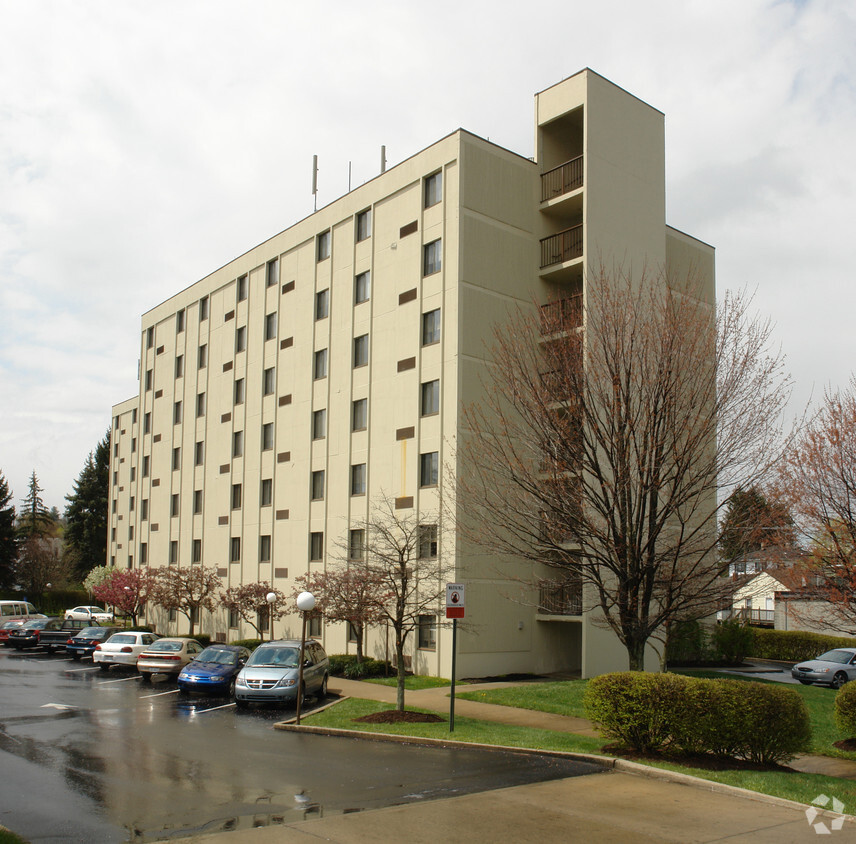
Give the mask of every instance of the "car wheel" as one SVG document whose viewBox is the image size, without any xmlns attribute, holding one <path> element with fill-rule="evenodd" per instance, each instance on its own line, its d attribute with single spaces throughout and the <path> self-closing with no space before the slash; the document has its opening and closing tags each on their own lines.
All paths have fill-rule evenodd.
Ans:
<svg viewBox="0 0 856 844">
<path fill-rule="evenodd" d="M 105 672 L 109 671 L 110 666 L 108 663 L 100 662 L 98 664 L 101 671 Z"/>
<path fill-rule="evenodd" d="M 326 698 L 328 691 L 328 677 L 325 673 L 322 684 L 319 690 L 318 697 L 319 700 L 323 700 Z"/>
<path fill-rule="evenodd" d="M 184 698 L 188 697 L 188 691 L 184 688 L 180 686 L 178 688 L 178 695 L 180 698 Z"/>
<path fill-rule="evenodd" d="M 799 682 L 804 685 L 812 685 L 812 681 L 800 679 Z"/>
<path fill-rule="evenodd" d="M 230 699 L 235 699 L 235 679 L 233 678 L 230 683 L 227 694 Z"/>
<path fill-rule="evenodd" d="M 80 654 L 74 653 L 70 655 L 73 661 L 79 661 L 81 658 Z"/>
<path fill-rule="evenodd" d="M 848 680 L 848 675 L 844 672 L 837 672 L 834 676 L 832 682 L 832 687 L 836 689 L 840 689 Z"/>
<path fill-rule="evenodd" d="M 240 699 L 235 698 L 235 704 L 237 709 L 244 710 L 248 708 L 248 702 Z"/>
<path fill-rule="evenodd" d="M 144 683 L 151 682 L 151 673 L 145 672 L 140 672 L 141 678 Z"/>
</svg>

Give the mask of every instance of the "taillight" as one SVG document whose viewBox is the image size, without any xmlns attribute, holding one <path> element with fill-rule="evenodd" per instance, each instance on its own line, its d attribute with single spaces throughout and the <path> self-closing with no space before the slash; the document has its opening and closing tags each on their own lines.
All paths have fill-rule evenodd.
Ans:
<svg viewBox="0 0 856 844">
<path fill-rule="evenodd" d="M 159 657 L 162 659 L 174 661 L 178 661 L 182 658 L 181 657 L 176 655 L 168 655 L 164 656 Z"/>
<path fill-rule="evenodd" d="M 123 653 L 133 653 L 132 648 L 128 646 L 124 646 L 126 647 L 122 647 L 120 652 Z"/>
<path fill-rule="evenodd" d="M 39 641 L 40 637 L 40 633 L 37 629 L 35 632 L 34 630 L 36 640 Z"/>
<path fill-rule="evenodd" d="M 72 645 L 73 643 L 73 639 L 71 638 L 69 638 L 66 644 L 68 645 Z"/>
<path fill-rule="evenodd" d="M 95 650 L 99 650 L 98 651 L 102 650 L 101 646 L 99 643 L 97 646 L 96 644 Z"/>
</svg>

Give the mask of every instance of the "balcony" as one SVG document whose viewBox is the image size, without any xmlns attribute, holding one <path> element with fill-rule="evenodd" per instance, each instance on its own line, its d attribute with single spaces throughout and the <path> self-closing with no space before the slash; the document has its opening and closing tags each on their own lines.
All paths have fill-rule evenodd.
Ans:
<svg viewBox="0 0 856 844">
<path fill-rule="evenodd" d="M 566 616 L 582 616 L 582 584 L 580 580 L 575 583 L 557 583 L 553 581 L 542 581 L 539 590 L 539 596 L 538 613 L 543 615 Z"/>
<path fill-rule="evenodd" d="M 546 201 L 573 191 L 583 186 L 583 156 L 580 155 L 541 175 L 542 202 Z"/>
<path fill-rule="evenodd" d="M 542 305 L 540 309 L 541 327 L 541 335 L 549 335 L 581 328 L 583 324 L 583 294 L 576 294 L 571 296 Z"/>
<path fill-rule="evenodd" d="M 756 609 L 744 607 L 738 607 L 730 610 L 726 609 L 717 613 L 718 620 L 722 620 L 735 619 L 751 626 L 772 627 L 775 621 L 775 611 L 771 609 Z"/>
<path fill-rule="evenodd" d="M 540 265 L 542 269 L 551 266 L 582 258 L 583 254 L 583 225 L 580 224 L 542 239 L 540 243 L 541 248 Z"/>
</svg>

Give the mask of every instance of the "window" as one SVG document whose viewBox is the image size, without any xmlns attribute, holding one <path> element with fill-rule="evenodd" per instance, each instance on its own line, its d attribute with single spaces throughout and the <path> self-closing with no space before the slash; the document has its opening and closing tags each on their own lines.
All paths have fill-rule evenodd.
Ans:
<svg viewBox="0 0 856 844">
<path fill-rule="evenodd" d="M 355 305 L 366 301 L 370 298 L 370 270 L 357 275 L 355 279 Z"/>
<path fill-rule="evenodd" d="M 135 453 L 136 451 L 137 443 L 137 439 L 136 438 L 132 438 L 131 443 L 131 453 Z"/>
<path fill-rule="evenodd" d="M 262 479 L 261 483 L 260 498 L 260 506 L 270 506 L 272 502 L 272 479 Z"/>
<path fill-rule="evenodd" d="M 441 268 L 442 241 L 439 239 L 424 245 L 423 250 L 423 275 L 426 276 L 439 272 Z"/>
<path fill-rule="evenodd" d="M 311 500 L 320 500 L 324 498 L 325 470 L 317 470 L 312 472 L 311 479 Z"/>
<path fill-rule="evenodd" d="M 132 424 L 136 424 L 137 422 L 137 409 L 135 408 L 133 409 L 132 410 Z M 117 415 L 116 420 L 116 426 L 118 429 L 118 419 L 119 417 Z"/>
<path fill-rule="evenodd" d="M 184 374 L 184 355 L 177 355 L 175 362 L 175 377 L 178 378 L 182 377 Z"/>
<path fill-rule="evenodd" d="M 244 379 L 237 379 L 234 384 L 234 404 L 239 405 L 244 403 L 245 394 L 244 385 Z"/>
<path fill-rule="evenodd" d="M 193 507 L 193 514 L 202 514 L 203 496 L 203 490 L 194 490 Z"/>
<path fill-rule="evenodd" d="M 438 482 L 438 452 L 421 453 L 420 464 L 420 487 L 436 486 Z"/>
<path fill-rule="evenodd" d="M 265 315 L 265 341 L 271 340 L 276 338 L 277 326 L 277 314 L 275 312 Z"/>
<path fill-rule="evenodd" d="M 437 623 L 435 615 L 420 615 L 418 621 L 418 649 L 436 650 L 436 635 Z"/>
<path fill-rule="evenodd" d="M 150 469 L 150 456 L 144 456 L 142 466 L 142 477 L 148 477 Z"/>
<path fill-rule="evenodd" d="M 274 434 L 273 423 L 264 423 L 262 426 L 262 451 L 272 450 L 274 446 Z"/>
<path fill-rule="evenodd" d="M 130 470 L 130 481 L 134 483 L 136 476 L 136 467 L 132 466 Z"/>
<path fill-rule="evenodd" d="M 349 535 L 348 558 L 351 560 L 363 560 L 365 553 L 365 529 L 352 529 Z"/>
<path fill-rule="evenodd" d="M 174 540 L 169 542 L 169 564 L 176 564 L 178 561 L 178 542 Z"/>
<path fill-rule="evenodd" d="M 235 352 L 238 353 L 246 350 L 246 326 L 241 326 L 236 328 L 235 341 Z"/>
<path fill-rule="evenodd" d="M 310 637 L 320 637 L 322 632 L 322 619 L 319 613 L 314 613 L 308 617 L 307 632 Z"/>
<path fill-rule="evenodd" d="M 367 334 L 354 338 L 354 359 L 353 366 L 356 368 L 367 365 L 369 356 L 369 338 Z"/>
<path fill-rule="evenodd" d="M 192 546 L 192 562 L 197 563 L 201 562 L 202 556 L 202 539 L 193 539 Z"/>
<path fill-rule="evenodd" d="M 317 236 L 317 261 L 320 262 L 330 257 L 330 244 L 331 234 L 329 230 Z"/>
<path fill-rule="evenodd" d="M 118 470 L 114 470 L 113 475 L 113 485 L 117 485 L 118 483 Z"/>
<path fill-rule="evenodd" d="M 206 411 L 206 397 L 204 392 L 197 394 L 196 407 L 196 414 L 197 418 L 204 416 Z"/>
<path fill-rule="evenodd" d="M 424 185 L 424 207 L 428 208 L 439 203 L 442 199 L 442 172 L 437 172 L 425 178 Z"/>
<path fill-rule="evenodd" d="M 242 484 L 232 484 L 231 501 L 231 510 L 237 510 L 241 509 L 242 501 Z"/>
<path fill-rule="evenodd" d="M 204 459 L 204 441 L 198 441 L 195 445 L 194 464 L 197 466 L 202 466 Z"/>
<path fill-rule="evenodd" d="M 263 395 L 268 395 L 273 394 L 275 387 L 275 367 L 271 367 L 264 370 L 263 379 Z"/>
<path fill-rule="evenodd" d="M 140 554 L 139 558 L 141 564 L 145 564 L 148 562 L 147 543 L 141 543 L 140 548 Z"/>
<path fill-rule="evenodd" d="M 172 454 L 172 470 L 175 471 L 180 469 L 180 457 L 181 451 L 180 447 L 174 447 Z"/>
<path fill-rule="evenodd" d="M 140 513 L 140 517 L 142 521 L 148 520 L 148 499 L 142 499 L 141 502 Z"/>
<path fill-rule="evenodd" d="M 243 431 L 237 431 L 233 433 L 232 456 L 236 458 L 243 455 Z"/>
<path fill-rule="evenodd" d="M 329 313 L 329 288 L 316 293 L 315 308 L 315 319 L 320 320 L 328 317 Z"/>
<path fill-rule="evenodd" d="M 238 302 L 246 300 L 248 295 L 248 275 L 243 275 L 237 279 L 236 286 L 236 297 Z"/>
<path fill-rule="evenodd" d="M 201 344 L 198 349 L 198 368 L 201 369 L 207 367 L 208 353 L 207 344 Z"/>
<path fill-rule="evenodd" d="M 425 312 L 422 317 L 422 345 L 424 346 L 433 344 L 439 342 L 441 325 L 440 320 L 440 308 Z"/>
<path fill-rule="evenodd" d="M 352 465 L 351 470 L 351 495 L 364 495 L 366 491 L 366 463 Z"/>
<path fill-rule="evenodd" d="M 153 369 L 147 369 L 145 377 L 145 391 L 151 391 L 153 384 Z"/>
<path fill-rule="evenodd" d="M 312 428 L 312 433 L 313 439 L 323 439 L 326 435 L 326 409 L 313 411 Z"/>
<path fill-rule="evenodd" d="M 259 554 L 259 562 L 270 562 L 271 558 L 271 535 L 260 535 Z"/>
<path fill-rule="evenodd" d="M 144 434 L 149 434 L 151 431 L 151 412 L 146 412 L 144 416 Z"/>
<path fill-rule="evenodd" d="M 352 643 L 356 642 L 358 637 L 357 633 L 357 629 L 355 625 L 351 622 L 347 622 L 347 632 L 348 642 Z"/>
<path fill-rule="evenodd" d="M 277 257 L 267 263 L 266 282 L 266 286 L 272 286 L 277 284 L 279 280 L 279 262 Z"/>
<path fill-rule="evenodd" d="M 129 510 L 134 513 L 135 507 L 135 498 L 134 496 L 130 496 L 129 505 Z"/>
<path fill-rule="evenodd" d="M 365 430 L 367 426 L 367 398 L 354 400 L 352 404 L 352 431 L 360 431 Z"/>
<path fill-rule="evenodd" d="M 230 546 L 230 562 L 239 562 L 241 557 L 241 541 L 240 537 L 231 537 Z"/>
<path fill-rule="evenodd" d="M 154 331 L 153 327 L 148 327 L 146 334 L 146 347 L 149 349 L 153 347 L 154 341 Z"/>
<path fill-rule="evenodd" d="M 209 312 L 209 296 L 202 297 L 199 302 L 199 317 L 200 321 L 208 320 Z"/>
<path fill-rule="evenodd" d="M 312 532 L 310 535 L 310 561 L 319 561 L 323 559 L 323 554 L 324 536 L 323 532 Z"/>
<path fill-rule="evenodd" d="M 229 621 L 228 623 L 230 628 L 239 628 L 239 618 L 240 618 L 238 610 L 234 609 L 229 609 Z"/>
<path fill-rule="evenodd" d="M 422 559 L 436 558 L 438 553 L 437 528 L 437 524 L 425 524 L 418 526 L 417 540 L 418 542 L 418 557 Z"/>
<path fill-rule="evenodd" d="M 174 404 L 174 424 L 180 424 L 182 420 L 182 402 L 177 400 Z"/>
<path fill-rule="evenodd" d="M 356 215 L 356 238 L 357 242 L 363 241 L 370 237 L 371 233 L 371 210 L 368 209 Z"/>
<path fill-rule="evenodd" d="M 327 349 L 323 349 L 315 352 L 314 359 L 314 370 L 313 374 L 315 381 L 327 377 Z"/>
<path fill-rule="evenodd" d="M 439 411 L 440 391 L 439 386 L 439 379 L 423 382 L 421 386 L 421 416 L 437 414 Z"/>
<path fill-rule="evenodd" d="M 183 332 L 185 328 L 185 311 L 186 310 L 182 309 L 177 312 L 176 317 L 176 329 L 177 333 Z"/>
</svg>

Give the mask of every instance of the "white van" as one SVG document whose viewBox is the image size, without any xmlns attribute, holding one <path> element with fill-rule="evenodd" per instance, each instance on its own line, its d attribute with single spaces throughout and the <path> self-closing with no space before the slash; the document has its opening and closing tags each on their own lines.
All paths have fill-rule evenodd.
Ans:
<svg viewBox="0 0 856 844">
<path fill-rule="evenodd" d="M 0 625 L 8 621 L 22 620 L 26 621 L 32 618 L 43 617 L 32 604 L 26 601 L 4 600 L 0 600 Z"/>
</svg>

